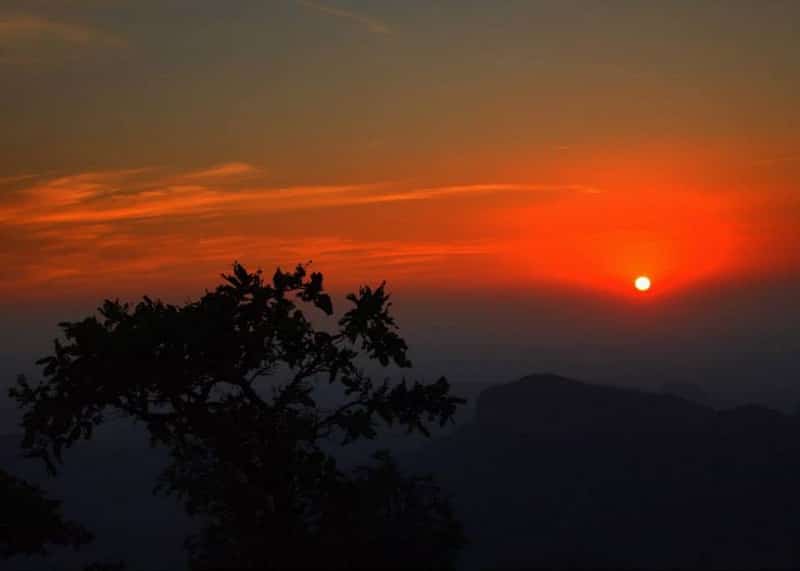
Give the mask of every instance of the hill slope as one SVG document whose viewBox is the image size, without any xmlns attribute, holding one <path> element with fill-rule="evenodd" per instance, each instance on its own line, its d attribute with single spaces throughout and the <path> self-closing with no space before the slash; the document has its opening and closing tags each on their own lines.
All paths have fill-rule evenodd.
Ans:
<svg viewBox="0 0 800 571">
<path fill-rule="evenodd" d="M 674 396 L 588 384 L 552 375 L 536 375 L 485 390 L 478 399 L 475 421 L 452 436 L 433 443 L 419 461 L 433 471 L 445 489 L 452 490 L 457 509 L 474 543 L 463 559 L 467 568 L 496 567 L 764 568 L 797 568 L 800 497 L 796 483 L 800 477 L 800 432 L 796 418 L 763 407 L 749 406 L 721 412 Z"/>
</svg>

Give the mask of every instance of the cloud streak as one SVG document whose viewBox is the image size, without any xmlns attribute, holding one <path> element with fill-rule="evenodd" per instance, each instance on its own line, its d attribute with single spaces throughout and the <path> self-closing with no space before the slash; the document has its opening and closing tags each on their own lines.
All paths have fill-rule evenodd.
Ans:
<svg viewBox="0 0 800 571">
<path fill-rule="evenodd" d="M 65 23 L 30 15 L 21 15 L 9 16 L 0 16 L 0 40 L 6 41 L 45 37 L 56 38 L 65 42 L 80 44 L 87 44 L 98 36 L 91 28 Z"/>
<path fill-rule="evenodd" d="M 0 206 L 0 224 L 17 226 L 74 223 L 92 224 L 169 217 L 208 216 L 220 218 L 231 214 L 333 208 L 374 204 L 445 199 L 458 196 L 508 193 L 595 192 L 593 188 L 575 185 L 487 184 L 458 185 L 414 188 L 401 188 L 398 184 L 380 183 L 349 185 L 314 185 L 279 187 L 268 186 L 252 180 L 261 170 L 247 163 L 228 163 L 206 169 L 177 174 L 165 174 L 146 169 L 84 173 L 44 180 L 10 194 Z"/>
<path fill-rule="evenodd" d="M 105 48 L 119 48 L 126 45 L 124 40 L 116 36 L 86 25 L 62 21 L 29 14 L 0 14 L 0 63 L 13 64 L 35 63 L 45 60 L 62 59 L 77 50 L 81 53 L 90 48 L 97 46 Z"/>
<path fill-rule="evenodd" d="M 376 275 L 414 276 L 435 264 L 452 264 L 453 260 L 484 256 L 496 249 L 497 244 L 480 236 L 451 235 L 444 227 L 410 238 L 402 227 L 389 231 L 381 224 L 371 229 L 359 222 L 364 213 L 353 208 L 375 206 L 370 215 L 393 219 L 392 209 L 419 202 L 419 212 L 428 210 L 427 203 L 443 212 L 459 210 L 463 203 L 459 200 L 448 206 L 445 202 L 463 197 L 517 194 L 542 195 L 589 192 L 586 187 L 487 183 L 483 184 L 414 187 L 406 183 L 382 182 L 363 184 L 271 186 L 263 169 L 245 162 L 232 162 L 205 168 L 178 172 L 152 168 L 77 173 L 64 176 L 15 176 L 0 192 L 0 265 L 13 269 L 0 278 L 0 293 L 43 291 L 55 286 L 80 290 L 95 279 L 109 284 L 122 275 L 142 280 L 150 276 L 180 280 L 185 275 L 213 275 L 233 259 L 278 261 L 287 265 L 310 259 L 323 261 L 326 269 L 344 268 L 342 274 L 365 281 Z"/>
<path fill-rule="evenodd" d="M 187 173 L 183 176 L 188 179 L 207 179 L 218 180 L 235 177 L 246 177 L 261 174 L 262 170 L 244 162 L 229 162 L 192 172 Z"/>
<path fill-rule="evenodd" d="M 358 13 L 327 5 L 311 0 L 296 0 L 297 3 L 307 8 L 315 10 L 321 13 L 335 17 L 352 21 L 364 27 L 370 32 L 374 34 L 391 34 L 390 30 L 386 24 L 374 18 Z"/>
<path fill-rule="evenodd" d="M 792 163 L 800 162 L 800 153 L 792 153 L 794 154 L 789 154 L 778 156 L 762 159 L 754 162 L 752 166 L 763 167 L 767 167 Z"/>
</svg>

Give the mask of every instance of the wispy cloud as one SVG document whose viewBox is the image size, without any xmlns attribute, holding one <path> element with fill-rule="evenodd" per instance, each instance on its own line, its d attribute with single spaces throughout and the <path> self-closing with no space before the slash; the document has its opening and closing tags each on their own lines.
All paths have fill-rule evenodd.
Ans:
<svg viewBox="0 0 800 571">
<path fill-rule="evenodd" d="M 192 179 L 220 179 L 233 177 L 250 176 L 262 173 L 261 169 L 247 163 L 241 162 L 230 162 L 213 166 L 208 168 L 190 172 L 185 174 L 185 178 Z"/>
<path fill-rule="evenodd" d="M 364 230 L 358 222 L 364 212 L 353 208 L 375 205 L 372 214 L 392 218 L 391 208 L 404 209 L 416 200 L 422 212 L 429 209 L 423 203 L 443 202 L 461 197 L 512 194 L 549 195 L 553 193 L 582 193 L 592 190 L 585 187 L 494 183 L 462 185 L 419 186 L 398 182 L 378 182 L 361 184 L 272 186 L 264 170 L 244 162 L 232 162 L 205 168 L 177 172 L 155 168 L 87 172 L 60 176 L 35 176 L 13 177 L 14 183 L 2 187 L 0 201 L 0 266 L 15 269 L 0 277 L 0 292 L 20 292 L 29 287 L 82 287 L 95 278 L 111 280 L 120 275 L 143 277 L 169 273 L 175 279 L 186 273 L 215 272 L 234 259 L 279 261 L 290 264 L 310 259 L 323 260 L 326 268 L 343 267 L 351 278 L 366 279 L 375 275 L 410 275 L 434 264 L 446 264 L 458 259 L 485 255 L 496 246 L 477 237 L 463 237 L 436 230 L 412 239 L 405 236 L 405 231 Z M 458 210 L 461 202 L 441 206 L 443 212 Z"/>
<path fill-rule="evenodd" d="M 312 185 L 279 187 L 269 186 L 252 178 L 262 171 L 247 163 L 228 163 L 205 169 L 174 174 L 148 169 L 136 169 L 120 171 L 90 172 L 42 180 L 7 195 L 0 207 L 0 223 L 10 225 L 81 223 L 94 224 L 128 220 L 205 215 L 218 218 L 237 213 L 272 212 L 291 210 L 301 210 L 441 199 L 463 195 L 507 193 L 591 192 L 596 189 L 577 185 L 493 184 L 454 185 L 417 188 L 381 182 L 352 185 Z"/>
<path fill-rule="evenodd" d="M 21 14 L 0 14 L 0 63 L 25 63 L 38 62 L 48 59 L 62 59 L 75 50 L 85 50 L 91 47 L 116 48 L 125 46 L 125 41 L 120 37 L 86 25 L 63 21 L 25 13 Z"/>
<path fill-rule="evenodd" d="M 766 158 L 758 160 L 753 163 L 753 166 L 764 167 L 772 166 L 790 163 L 800 162 L 800 153 L 794 153 Z"/>
<path fill-rule="evenodd" d="M 0 177 L 0 186 L 3 186 L 13 184 L 32 179 L 37 178 L 38 175 L 30 174 L 22 174 L 16 175 L 6 176 Z"/>
<path fill-rule="evenodd" d="M 594 187 L 579 185 L 554 185 L 532 184 L 473 184 L 471 185 L 458 185 L 413 189 L 387 193 L 377 196 L 362 198 L 363 202 L 392 202 L 422 200 L 441 198 L 458 195 L 497 193 L 564 192 L 596 193 L 600 191 Z"/>
<path fill-rule="evenodd" d="M 296 0 L 297 3 L 303 6 L 331 16 L 350 20 L 364 27 L 370 32 L 376 34 L 389 34 L 390 30 L 386 24 L 379 20 L 359 13 L 339 8 L 312 0 Z"/>
<path fill-rule="evenodd" d="M 394 278 L 417 274 L 434 264 L 442 265 L 456 260 L 486 255 L 496 250 L 496 245 L 478 240 L 451 243 L 403 240 L 359 240 L 335 235 L 307 236 L 303 239 L 232 232 L 223 236 L 188 235 L 177 232 L 165 232 L 149 239 L 129 230 L 113 230 L 105 226 L 67 227 L 58 233 L 44 232 L 32 237 L 29 244 L 36 249 L 36 255 L 21 255 L 13 259 L 0 255 L 0 259 L 15 271 L 0 277 L 0 294 L 29 295 L 39 292 L 44 296 L 55 287 L 61 296 L 70 291 L 81 292 L 89 285 L 114 285 L 109 294 L 126 296 L 140 294 L 143 280 L 158 279 L 161 291 L 170 283 L 194 275 L 203 286 L 235 259 L 257 264 L 265 263 L 290 267 L 299 262 L 313 261 L 326 271 L 345 268 L 348 279 L 363 283 L 387 276 L 389 271 Z M 339 283 L 343 288 L 355 285 Z M 129 280 L 135 276 L 135 284 Z"/>
<path fill-rule="evenodd" d="M 26 15 L 7 16 L 0 16 L 0 38 L 4 40 L 26 38 L 33 36 L 54 36 L 62 40 L 74 43 L 87 43 L 93 34 L 86 28 L 66 24 L 34 16 Z"/>
</svg>

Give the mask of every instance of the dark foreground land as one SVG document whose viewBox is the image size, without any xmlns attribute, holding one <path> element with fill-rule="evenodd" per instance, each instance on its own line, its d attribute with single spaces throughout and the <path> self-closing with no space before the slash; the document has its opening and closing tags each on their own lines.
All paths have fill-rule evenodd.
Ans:
<svg viewBox="0 0 800 571">
<path fill-rule="evenodd" d="M 673 396 L 586 384 L 556 376 L 539 375 L 485 390 L 478 399 L 475 421 L 425 450 L 423 461 L 454 494 L 469 535 L 477 539 L 465 566 L 472 567 L 794 568 L 800 564 L 797 551 L 800 465 L 800 419 L 764 407 L 746 406 L 720 411 Z"/>
<path fill-rule="evenodd" d="M 463 551 L 460 568 L 686 568 L 797 568 L 800 564 L 797 541 L 800 536 L 800 418 L 756 405 L 720 410 L 679 397 L 583 383 L 552 375 L 537 375 L 481 391 L 469 417 L 430 442 L 385 436 L 376 446 L 404 445 L 396 450 L 407 470 L 432 473 L 451 497 L 472 543 Z M 127 560 L 129 570 L 182 568 L 181 540 L 193 527 L 174 500 L 150 496 L 150 489 L 166 456 L 148 448 L 143 434 L 129 432 L 95 442 L 70 456 L 63 476 L 46 487 L 64 502 L 65 513 L 95 531 L 97 541 L 78 554 L 57 551 L 51 560 L 13 560 L 4 564 L 9 570 L 66 569 L 88 560 Z M 41 468 L 17 457 L 17 436 L 0 438 L 0 464 L 31 480 L 45 481 Z"/>
</svg>

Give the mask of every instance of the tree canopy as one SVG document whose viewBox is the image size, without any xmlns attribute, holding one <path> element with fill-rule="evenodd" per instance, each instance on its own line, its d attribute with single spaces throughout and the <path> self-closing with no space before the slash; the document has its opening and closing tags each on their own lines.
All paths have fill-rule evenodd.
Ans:
<svg viewBox="0 0 800 571">
<path fill-rule="evenodd" d="M 189 542 L 195 568 L 244 567 L 255 568 L 313 566 L 359 567 L 415 564 L 431 568 L 448 566 L 463 541 L 461 530 L 439 490 L 428 480 L 404 477 L 387 455 L 379 455 L 375 464 L 345 474 L 322 442 L 335 439 L 344 444 L 375 437 L 380 424 L 401 425 L 409 431 L 428 434 L 431 426 L 448 423 L 462 400 L 451 395 L 444 377 L 432 383 L 376 381 L 363 370 L 367 363 L 410 368 L 406 343 L 398 333 L 385 284 L 346 296 L 352 307 L 332 323 L 333 303 L 323 288 L 323 276 L 299 266 L 292 272 L 277 270 L 270 281 L 236 263 L 221 285 L 194 302 L 176 306 L 146 297 L 134 306 L 107 299 L 96 314 L 76 322 L 60 323 L 64 339 L 55 341 L 52 354 L 40 360 L 44 378 L 35 385 L 22 376 L 10 394 L 25 408 L 23 445 L 30 455 L 41 457 L 53 473 L 63 460 L 63 450 L 86 438 L 116 410 L 146 424 L 154 445 L 167 446 L 172 458 L 161 479 L 159 489 L 182 497 L 189 512 L 203 518 L 205 531 Z M 321 384 L 337 385 L 343 396 L 334 406 L 322 406 L 315 388 Z"/>
<path fill-rule="evenodd" d="M 92 535 L 80 525 L 63 519 L 60 501 L 47 498 L 41 489 L 0 469 L 0 547 L 0 559 L 23 555 L 48 555 L 48 545 L 70 546 L 77 548 L 91 541 Z"/>
</svg>

